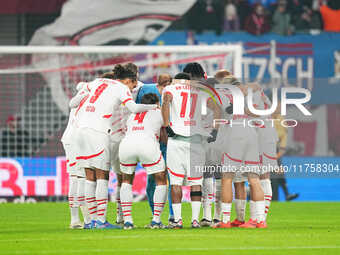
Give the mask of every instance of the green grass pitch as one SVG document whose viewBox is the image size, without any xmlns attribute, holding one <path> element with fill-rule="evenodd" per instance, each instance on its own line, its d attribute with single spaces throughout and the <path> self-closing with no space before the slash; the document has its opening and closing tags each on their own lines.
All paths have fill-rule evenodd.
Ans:
<svg viewBox="0 0 340 255">
<path fill-rule="evenodd" d="M 183 205 L 183 212 L 185 229 L 179 230 L 149 230 L 142 227 L 150 221 L 149 209 L 146 201 L 133 204 L 133 214 L 135 223 L 139 228 L 132 230 L 68 230 L 69 218 L 67 203 L 10 204 L 0 204 L 0 255 L 9 254 L 108 254 L 171 254 L 175 255 L 188 254 L 206 254 L 210 255 L 223 254 L 300 254 L 340 254 L 340 203 L 272 203 L 268 223 L 269 229 L 222 229 L 216 230 L 208 228 L 196 229 L 189 229 L 191 211 L 189 202 Z M 115 205 L 110 202 L 108 217 L 109 221 L 113 222 Z M 166 210 L 162 220 L 166 223 L 167 213 Z"/>
</svg>

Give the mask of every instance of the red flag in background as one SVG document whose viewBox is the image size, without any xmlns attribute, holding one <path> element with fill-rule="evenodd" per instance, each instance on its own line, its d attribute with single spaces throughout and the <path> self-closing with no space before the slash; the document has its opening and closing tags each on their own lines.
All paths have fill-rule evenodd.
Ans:
<svg viewBox="0 0 340 255">
<path fill-rule="evenodd" d="M 190 9 L 196 0 L 126 0 L 122 1 L 114 0 L 102 0 L 98 1 L 88 0 L 69 0 L 62 6 L 61 16 L 56 19 L 55 22 L 40 28 L 36 31 L 29 44 L 32 45 L 103 45 L 107 44 L 114 45 L 142 45 L 152 41 L 168 28 L 172 22 L 177 20 Z"/>
</svg>

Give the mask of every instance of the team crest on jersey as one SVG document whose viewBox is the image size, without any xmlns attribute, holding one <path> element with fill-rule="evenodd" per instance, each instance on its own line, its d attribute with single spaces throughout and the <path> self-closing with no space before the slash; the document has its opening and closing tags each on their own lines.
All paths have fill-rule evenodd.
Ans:
<svg viewBox="0 0 340 255">
<path fill-rule="evenodd" d="M 132 96 L 130 92 L 127 92 L 127 94 L 130 98 Z"/>
</svg>

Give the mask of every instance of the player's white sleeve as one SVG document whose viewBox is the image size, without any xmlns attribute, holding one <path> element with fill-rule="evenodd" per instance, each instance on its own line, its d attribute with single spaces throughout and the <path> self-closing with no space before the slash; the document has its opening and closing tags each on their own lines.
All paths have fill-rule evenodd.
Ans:
<svg viewBox="0 0 340 255">
<path fill-rule="evenodd" d="M 126 86 L 122 86 L 120 92 L 120 98 L 119 98 L 122 103 L 122 104 L 126 106 L 130 112 L 135 113 L 137 113 L 151 110 L 157 108 L 157 105 L 153 104 L 154 105 L 137 104 L 134 102 L 130 91 L 129 90 Z"/>
<path fill-rule="evenodd" d="M 83 98 L 88 94 L 88 92 L 83 90 L 79 91 L 71 100 L 70 99 L 69 106 L 71 109 L 74 108 L 78 107 L 78 106 Z"/>
<path fill-rule="evenodd" d="M 164 126 L 164 123 L 162 114 L 160 109 L 158 109 L 153 113 L 155 116 L 156 121 L 157 119 L 157 125 L 158 123 L 160 127 Z"/>
<path fill-rule="evenodd" d="M 143 104 L 136 104 L 133 100 L 129 100 L 129 101 L 125 103 L 125 105 L 128 109 L 130 112 L 135 113 L 143 112 L 151 110 L 156 108 L 158 106 L 155 104 L 151 104 L 153 105 L 147 104 L 149 105 Z"/>
</svg>

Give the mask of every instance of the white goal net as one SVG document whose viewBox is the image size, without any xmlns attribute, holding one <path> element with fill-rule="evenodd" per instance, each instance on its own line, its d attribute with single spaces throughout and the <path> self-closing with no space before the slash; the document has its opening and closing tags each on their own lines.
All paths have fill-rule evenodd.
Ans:
<svg viewBox="0 0 340 255">
<path fill-rule="evenodd" d="M 66 46 L 54 47 L 27 46 L 15 47 L 0 47 L 0 90 L 1 110 L 0 125 L 1 130 L 8 128 L 6 124 L 13 116 L 20 120 L 20 128 L 25 130 L 30 138 L 25 140 L 25 149 L 15 144 L 0 147 L 2 157 L 8 157 L 57 156 L 63 153 L 60 146 L 55 146 L 67 122 L 68 110 L 68 102 L 74 92 L 76 84 L 81 81 L 90 81 L 104 73 L 112 70 L 115 64 L 131 62 L 135 63 L 140 69 L 140 80 L 145 83 L 151 83 L 155 81 L 158 74 L 163 73 L 175 74 L 182 71 L 184 66 L 190 62 L 200 62 L 208 75 L 212 75 L 219 69 L 229 69 L 236 77 L 242 77 L 242 45 L 224 45 L 222 46 L 90 46 L 70 47 Z M 20 139 L 12 139 L 12 141 L 4 141 L 8 143 L 20 143 Z"/>
</svg>

